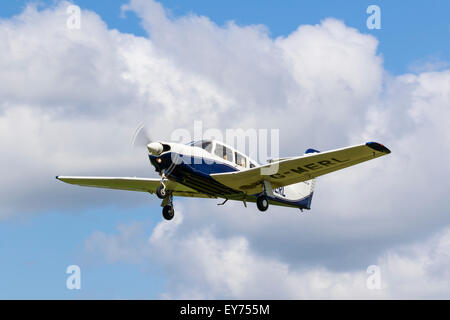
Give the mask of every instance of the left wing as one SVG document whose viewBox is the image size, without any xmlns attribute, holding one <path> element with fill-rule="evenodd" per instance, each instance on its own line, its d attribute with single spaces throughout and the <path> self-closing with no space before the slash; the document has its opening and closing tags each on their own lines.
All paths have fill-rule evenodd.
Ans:
<svg viewBox="0 0 450 320">
<path fill-rule="evenodd" d="M 339 149 L 318 153 L 310 153 L 303 156 L 280 160 L 266 165 L 242 171 L 216 174 L 211 175 L 215 180 L 233 189 L 243 191 L 249 194 L 261 193 L 261 184 L 265 181 L 270 182 L 273 188 L 280 187 L 309 180 L 325 174 L 329 173 L 373 159 L 390 153 L 390 150 L 381 144 L 374 142 L 369 142 L 365 144 Z"/>
<path fill-rule="evenodd" d="M 71 184 L 82 186 L 102 188 L 124 190 L 145 192 L 154 193 L 156 192 L 156 188 L 160 185 L 160 179 L 141 178 L 131 177 L 91 177 L 69 176 L 57 176 L 56 178 L 61 181 Z M 200 193 L 188 187 L 176 182 L 168 180 L 165 183 L 167 190 L 172 191 L 174 196 L 194 197 L 207 198 L 213 198 L 212 196 Z"/>
</svg>

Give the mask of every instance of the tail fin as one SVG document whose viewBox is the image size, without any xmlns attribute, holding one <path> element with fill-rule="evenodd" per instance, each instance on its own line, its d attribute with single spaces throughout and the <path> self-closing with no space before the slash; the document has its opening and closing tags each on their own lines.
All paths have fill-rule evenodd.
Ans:
<svg viewBox="0 0 450 320">
<path fill-rule="evenodd" d="M 307 181 L 302 182 L 303 186 L 301 187 L 302 191 L 301 192 L 305 195 L 305 199 L 304 204 L 305 208 L 309 210 L 311 207 L 312 199 L 314 191 L 316 179 L 312 179 Z M 316 153 L 320 153 L 320 151 L 310 148 L 305 151 L 305 155 Z"/>
<path fill-rule="evenodd" d="M 312 198 L 314 191 L 315 183 L 315 179 L 311 179 L 306 181 L 293 184 L 284 187 L 284 194 L 286 202 L 292 205 L 301 209 L 305 209 L 309 210 L 311 207 Z M 305 151 L 305 155 L 312 153 L 319 153 L 319 151 L 313 149 L 309 149 Z"/>
</svg>

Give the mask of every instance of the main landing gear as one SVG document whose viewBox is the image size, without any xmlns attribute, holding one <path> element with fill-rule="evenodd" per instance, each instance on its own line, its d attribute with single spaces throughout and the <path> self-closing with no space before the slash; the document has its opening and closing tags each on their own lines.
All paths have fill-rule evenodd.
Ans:
<svg viewBox="0 0 450 320">
<path fill-rule="evenodd" d="M 269 206 L 269 201 L 267 195 L 268 190 L 270 195 L 271 193 L 272 195 L 272 189 L 270 183 L 266 181 L 265 180 L 262 184 L 262 193 L 258 196 L 256 200 L 257 208 L 261 211 L 263 212 L 267 210 Z"/>
<path fill-rule="evenodd" d="M 269 202 L 267 196 L 264 194 L 262 194 L 258 196 L 256 200 L 257 208 L 261 211 L 263 212 L 267 210 L 269 206 Z"/>
</svg>

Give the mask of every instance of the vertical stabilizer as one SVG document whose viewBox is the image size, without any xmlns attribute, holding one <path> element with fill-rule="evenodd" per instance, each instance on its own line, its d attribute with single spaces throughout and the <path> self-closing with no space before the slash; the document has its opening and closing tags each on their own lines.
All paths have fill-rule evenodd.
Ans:
<svg viewBox="0 0 450 320">
<path fill-rule="evenodd" d="M 305 195 L 305 208 L 310 209 L 316 181 L 316 179 L 312 179 L 301 183 L 304 184 L 303 188 L 303 192 Z M 320 151 L 310 148 L 305 151 L 305 155 L 317 153 L 320 153 Z"/>
</svg>

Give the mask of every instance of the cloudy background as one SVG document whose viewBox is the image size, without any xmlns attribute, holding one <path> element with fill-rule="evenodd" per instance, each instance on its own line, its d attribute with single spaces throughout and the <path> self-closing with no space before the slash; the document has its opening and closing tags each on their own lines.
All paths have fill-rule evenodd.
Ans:
<svg viewBox="0 0 450 320">
<path fill-rule="evenodd" d="M 450 168 L 450 77 L 448 45 L 410 60 L 403 71 L 387 69 L 376 32 L 350 26 L 330 12 L 309 25 L 297 19 L 294 30 L 276 35 L 263 23 L 218 22 L 192 11 L 177 14 L 155 1 L 133 0 L 114 13 L 138 27 L 133 31 L 111 27 L 95 9 L 82 8 L 80 30 L 67 28 L 69 2 L 59 1 L 42 5 L 26 4 L 16 12 L 0 19 L 0 187 L 0 298 L 441 298 L 450 298 L 450 214 L 449 210 Z M 280 128 L 280 153 L 287 156 L 302 154 L 307 147 L 325 150 L 368 141 L 380 141 L 392 150 L 391 155 L 318 179 L 311 211 L 301 214 L 294 209 L 271 207 L 266 214 L 234 202 L 218 208 L 215 200 L 175 199 L 176 217 L 172 222 L 161 221 L 159 200 L 144 194 L 79 188 L 56 181 L 54 175 L 154 176 L 144 150 L 129 146 L 134 130 L 141 122 L 148 123 L 155 138 L 168 139 L 176 128 L 193 129 L 194 120 L 202 120 L 204 128 Z M 82 269 L 82 291 L 70 291 L 65 288 L 65 268 L 74 263 Z M 369 265 L 380 266 L 381 290 L 369 290 L 366 285 Z M 397 48 L 399 57 L 409 57 L 414 48 Z M 368 16 L 363 8 L 358 17 L 364 23 Z M 443 34 L 449 36 L 450 26 L 447 22 Z"/>
</svg>

